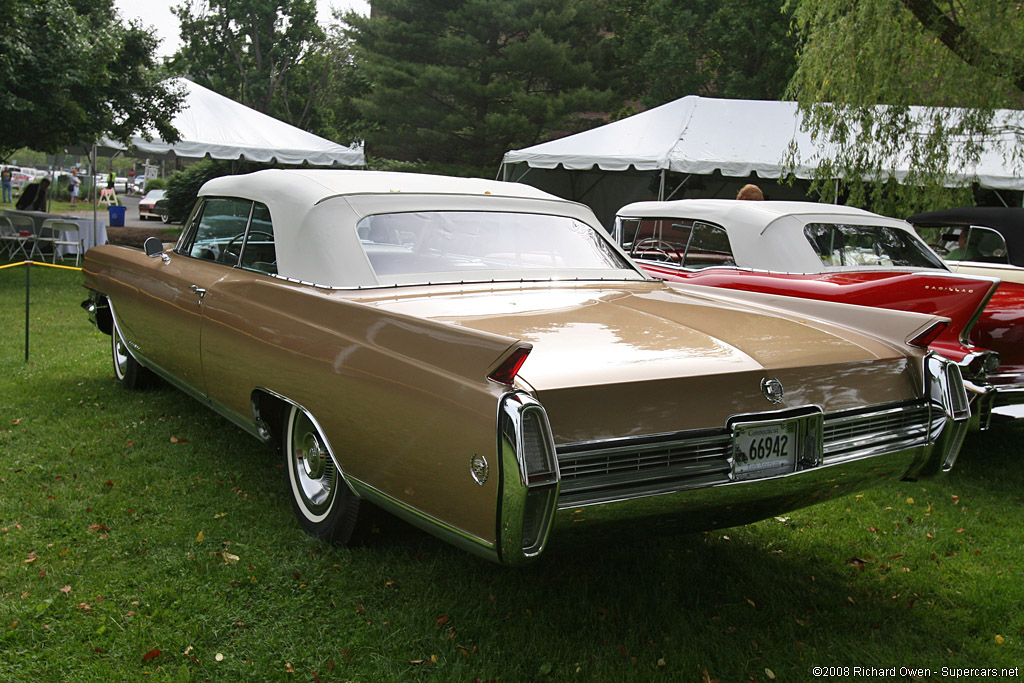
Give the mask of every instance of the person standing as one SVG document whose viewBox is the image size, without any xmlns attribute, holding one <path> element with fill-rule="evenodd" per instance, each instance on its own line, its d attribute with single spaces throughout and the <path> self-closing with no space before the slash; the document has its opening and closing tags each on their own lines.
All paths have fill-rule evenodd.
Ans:
<svg viewBox="0 0 1024 683">
<path fill-rule="evenodd" d="M 81 183 L 80 179 L 77 176 L 77 171 L 73 169 L 69 177 L 70 187 L 70 200 L 71 206 L 75 206 L 79 196 L 79 187 Z"/>
<path fill-rule="evenodd" d="M 114 172 L 111 168 L 107 176 L 107 189 L 112 190 L 114 189 L 116 177 Z"/>
<path fill-rule="evenodd" d="M 13 201 L 12 194 L 12 182 L 13 174 L 11 168 L 5 165 L 0 172 L 0 184 L 2 184 L 2 201 L 5 203 L 10 203 Z"/>
</svg>

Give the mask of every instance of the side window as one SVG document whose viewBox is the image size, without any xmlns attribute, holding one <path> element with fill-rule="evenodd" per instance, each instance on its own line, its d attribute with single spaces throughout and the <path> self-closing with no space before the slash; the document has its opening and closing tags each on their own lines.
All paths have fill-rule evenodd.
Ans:
<svg viewBox="0 0 1024 683">
<path fill-rule="evenodd" d="M 964 260 L 997 263 L 1009 263 L 1009 256 L 1005 240 L 1000 233 L 989 228 L 978 226 L 966 227 L 952 226 L 950 227 L 917 227 L 917 232 L 934 250 L 946 259 L 956 261 Z"/>
<path fill-rule="evenodd" d="M 734 266 L 735 264 L 727 232 L 724 228 L 714 225 L 697 221 L 693 221 L 691 234 L 684 258 L 683 265 L 689 268 L 699 269 L 714 266 Z"/>
<path fill-rule="evenodd" d="M 189 234 L 179 250 L 195 258 L 223 263 L 229 265 L 237 265 L 241 251 L 246 230 L 253 208 L 253 201 L 231 198 L 207 198 L 200 210 L 193 218 L 189 228 Z"/>
<path fill-rule="evenodd" d="M 735 266 L 728 235 L 724 228 L 697 220 L 674 218 L 645 218 L 638 220 L 622 221 L 622 234 L 623 246 L 634 258 L 667 262 L 681 265 L 688 268 L 698 269 L 714 266 Z"/>
<path fill-rule="evenodd" d="M 273 226 L 269 209 L 261 203 L 254 203 L 252 217 L 240 263 L 241 267 L 265 273 L 276 274 L 277 268 Z"/>
<path fill-rule="evenodd" d="M 636 259 L 680 263 L 685 252 L 690 233 L 690 227 L 687 222 L 672 218 L 644 218 L 637 221 L 623 222 L 623 247 L 628 250 L 631 256 Z"/>
</svg>

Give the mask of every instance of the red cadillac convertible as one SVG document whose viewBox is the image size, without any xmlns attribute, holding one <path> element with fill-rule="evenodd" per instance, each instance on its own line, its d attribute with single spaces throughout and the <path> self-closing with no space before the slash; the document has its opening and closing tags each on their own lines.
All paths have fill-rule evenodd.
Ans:
<svg viewBox="0 0 1024 683">
<path fill-rule="evenodd" d="M 806 202 L 695 200 L 637 202 L 619 210 L 615 226 L 615 238 L 649 274 L 670 281 L 948 316 L 950 324 L 917 341 L 959 364 L 967 381 L 979 427 L 988 428 L 993 406 L 1024 402 L 1024 349 L 1011 341 L 1024 329 L 1024 285 L 992 278 L 953 273 L 906 222 L 850 207 Z"/>
</svg>

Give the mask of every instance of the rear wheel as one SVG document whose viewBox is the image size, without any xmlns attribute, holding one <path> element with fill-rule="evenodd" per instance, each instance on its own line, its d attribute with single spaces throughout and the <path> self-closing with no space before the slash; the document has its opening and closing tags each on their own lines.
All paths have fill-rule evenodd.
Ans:
<svg viewBox="0 0 1024 683">
<path fill-rule="evenodd" d="M 138 363 L 129 351 L 126 343 L 125 343 L 115 320 L 112 326 L 111 334 L 112 342 L 112 360 L 116 379 L 127 389 L 141 389 L 154 384 L 155 376 L 152 372 Z"/>
<path fill-rule="evenodd" d="M 311 535 L 332 542 L 345 545 L 351 542 L 360 521 L 361 501 L 347 487 L 318 427 L 302 408 L 292 406 L 285 419 L 283 448 L 294 512 L 301 526 Z"/>
</svg>

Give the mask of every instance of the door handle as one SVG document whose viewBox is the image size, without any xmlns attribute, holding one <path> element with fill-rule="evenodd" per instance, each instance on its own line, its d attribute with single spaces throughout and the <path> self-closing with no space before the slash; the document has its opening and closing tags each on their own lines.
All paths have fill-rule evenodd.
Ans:
<svg viewBox="0 0 1024 683">
<path fill-rule="evenodd" d="M 189 290 L 196 294 L 200 299 L 200 304 L 202 299 L 205 295 L 207 290 L 198 286 L 198 285 L 193 284 L 189 286 Z"/>
</svg>

